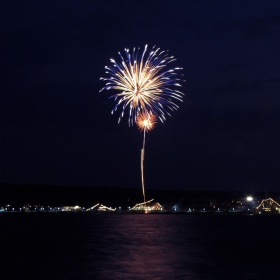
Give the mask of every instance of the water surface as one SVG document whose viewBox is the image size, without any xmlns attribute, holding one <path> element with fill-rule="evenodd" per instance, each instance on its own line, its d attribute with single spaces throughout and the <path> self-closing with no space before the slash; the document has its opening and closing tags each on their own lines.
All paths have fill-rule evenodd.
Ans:
<svg viewBox="0 0 280 280">
<path fill-rule="evenodd" d="M 13 279 L 148 279 L 233 279 L 263 279 L 271 277 L 278 277 L 280 270 L 280 261 L 279 257 L 280 245 L 279 241 L 280 233 L 280 215 L 212 215 L 146 214 L 103 214 L 81 213 L 0 213 L 0 229 L 1 275 Z"/>
</svg>

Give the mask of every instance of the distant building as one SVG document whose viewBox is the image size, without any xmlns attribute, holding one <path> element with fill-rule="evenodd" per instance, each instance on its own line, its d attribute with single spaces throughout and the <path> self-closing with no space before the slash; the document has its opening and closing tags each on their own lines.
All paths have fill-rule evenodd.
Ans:
<svg viewBox="0 0 280 280">
<path fill-rule="evenodd" d="M 215 199 L 211 199 L 210 202 L 210 206 L 211 208 L 216 209 L 217 205 L 217 200 Z"/>
<path fill-rule="evenodd" d="M 255 198 L 251 196 L 246 196 L 248 197 L 243 197 L 236 201 L 236 206 L 237 211 L 241 212 L 254 211 L 257 206 L 259 203 L 259 199 Z"/>
<path fill-rule="evenodd" d="M 163 206 L 158 203 L 152 202 L 155 200 L 153 199 L 149 200 L 149 201 L 137 204 L 129 210 L 136 211 L 143 211 L 147 212 L 154 211 L 161 211 L 163 210 Z"/>
<path fill-rule="evenodd" d="M 83 209 L 79 206 L 63 206 L 62 208 L 61 206 L 61 211 L 65 212 L 72 211 L 80 211 Z"/>
<path fill-rule="evenodd" d="M 262 213 L 280 213 L 280 204 L 271 198 L 265 198 L 267 199 L 263 199 L 260 204 L 256 207 L 256 211 L 261 214 Z"/>
<path fill-rule="evenodd" d="M 87 211 L 91 211 L 95 212 L 95 211 L 99 212 L 97 211 L 104 212 L 109 212 L 117 210 L 115 209 L 117 208 L 112 209 L 111 207 L 107 207 L 107 206 L 100 204 L 102 203 L 97 203 L 97 204 L 85 210 Z"/>
</svg>

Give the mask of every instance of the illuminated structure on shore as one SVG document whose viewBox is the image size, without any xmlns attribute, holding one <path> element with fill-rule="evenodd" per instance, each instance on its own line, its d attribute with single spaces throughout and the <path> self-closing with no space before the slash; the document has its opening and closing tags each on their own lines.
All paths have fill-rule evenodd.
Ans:
<svg viewBox="0 0 280 280">
<path fill-rule="evenodd" d="M 88 211 L 97 211 L 108 212 L 112 212 L 116 210 L 116 208 L 113 209 L 110 207 L 105 206 L 100 203 L 97 203 L 97 204 L 85 210 Z"/>
<path fill-rule="evenodd" d="M 163 210 L 163 206 L 158 203 L 150 203 L 155 200 L 153 199 L 150 200 L 142 203 L 137 204 L 129 210 L 132 211 L 141 211 L 150 212 L 157 211 L 161 211 Z"/>
<path fill-rule="evenodd" d="M 259 206 L 256 207 L 256 209 L 258 212 L 262 212 L 273 213 L 280 212 L 280 204 L 271 198 L 266 198 L 268 199 L 263 199 L 259 205 Z"/>
</svg>

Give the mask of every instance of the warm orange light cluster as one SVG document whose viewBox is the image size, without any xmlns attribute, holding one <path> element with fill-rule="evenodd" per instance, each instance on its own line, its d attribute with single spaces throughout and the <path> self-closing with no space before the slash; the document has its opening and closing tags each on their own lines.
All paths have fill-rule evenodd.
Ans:
<svg viewBox="0 0 280 280">
<path fill-rule="evenodd" d="M 139 113 L 136 119 L 136 123 L 140 130 L 143 131 L 143 130 L 148 131 L 152 130 L 157 122 L 157 120 L 156 115 L 155 115 L 151 112 L 144 111 L 144 112 Z"/>
<path fill-rule="evenodd" d="M 163 210 L 163 206 L 158 203 L 151 204 L 152 200 L 153 201 L 155 200 L 153 199 L 150 200 L 142 203 L 137 204 L 129 210 L 131 211 L 132 210 L 144 210 L 146 214 L 147 213 L 151 211 L 161 211 Z"/>
<path fill-rule="evenodd" d="M 260 205 L 255 208 L 257 209 L 258 211 L 261 206 L 264 207 L 263 209 L 265 209 L 264 204 L 266 203 L 270 203 L 269 204 L 272 208 L 273 204 L 275 207 L 275 205 L 279 207 L 280 207 L 280 204 L 276 202 L 276 201 L 271 198 L 267 198 L 269 199 L 263 199 L 260 204 Z"/>
</svg>

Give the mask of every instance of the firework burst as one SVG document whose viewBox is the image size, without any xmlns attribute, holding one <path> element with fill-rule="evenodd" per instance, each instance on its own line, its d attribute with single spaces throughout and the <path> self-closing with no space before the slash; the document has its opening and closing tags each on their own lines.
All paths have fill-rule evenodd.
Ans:
<svg viewBox="0 0 280 280">
<path fill-rule="evenodd" d="M 111 59 L 112 66 L 105 66 L 108 77 L 99 79 L 106 81 L 106 85 L 100 91 L 114 89 L 120 92 L 108 98 L 113 98 L 117 102 L 112 111 L 112 115 L 120 106 L 121 113 L 118 121 L 119 123 L 127 110 L 130 113 L 128 119 L 129 125 L 133 125 L 137 120 L 138 114 L 142 112 L 151 112 L 163 123 L 166 119 L 166 115 L 170 115 L 172 111 L 177 110 L 179 106 L 174 102 L 182 101 L 183 93 L 176 89 L 181 86 L 179 76 L 177 72 L 180 68 L 167 69 L 167 65 L 175 60 L 174 56 L 169 56 L 168 51 L 162 51 L 154 46 L 148 53 L 146 45 L 142 54 L 140 54 L 140 48 L 137 50 L 133 49 L 132 54 L 125 48 L 125 57 L 119 52 L 121 62 L 119 63 Z"/>
</svg>

